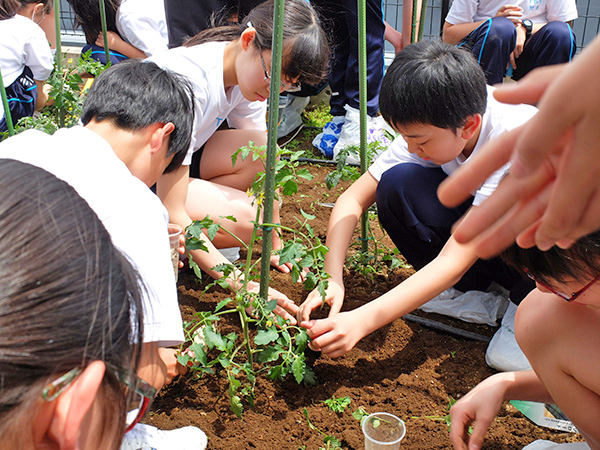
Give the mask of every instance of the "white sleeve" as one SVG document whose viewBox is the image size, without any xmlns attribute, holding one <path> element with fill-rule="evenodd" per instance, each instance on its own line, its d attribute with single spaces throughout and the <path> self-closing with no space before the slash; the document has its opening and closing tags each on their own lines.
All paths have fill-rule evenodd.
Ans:
<svg viewBox="0 0 600 450">
<path fill-rule="evenodd" d="M 254 129 L 266 131 L 266 102 L 250 102 L 244 99 L 227 115 L 227 120 L 230 127 L 238 129 Z M 236 89 L 240 89 L 237 86 Z"/>
<path fill-rule="evenodd" d="M 408 151 L 406 142 L 399 135 L 390 145 L 374 162 L 368 169 L 370 174 L 379 182 L 384 172 L 398 164 L 403 163 L 412 163 L 427 167 L 440 167 L 436 164 L 422 159 L 417 156 L 412 154 Z"/>
<path fill-rule="evenodd" d="M 471 23 L 475 22 L 475 19 L 478 8 L 478 2 L 475 0 L 454 0 L 452 4 L 446 17 L 445 21 L 453 25 L 465 23 Z"/>
<path fill-rule="evenodd" d="M 53 56 L 48 42 L 42 30 L 40 29 L 40 34 L 36 33 L 32 38 L 27 41 L 24 47 L 24 62 L 32 71 L 34 79 L 38 81 L 45 81 L 50 75 L 53 69 Z"/>
<path fill-rule="evenodd" d="M 142 51 L 149 56 L 168 50 L 168 39 L 166 21 L 163 8 L 161 13 L 160 7 L 154 8 L 151 1 L 143 7 L 135 7 L 135 3 L 124 2 L 117 12 L 116 21 L 118 30 L 125 39 L 132 45 Z"/>
<path fill-rule="evenodd" d="M 578 15 L 577 9 L 576 5 L 575 0 L 548 0 L 546 17 L 548 22 L 557 21 L 564 22 L 568 22 L 577 19 Z"/>
</svg>

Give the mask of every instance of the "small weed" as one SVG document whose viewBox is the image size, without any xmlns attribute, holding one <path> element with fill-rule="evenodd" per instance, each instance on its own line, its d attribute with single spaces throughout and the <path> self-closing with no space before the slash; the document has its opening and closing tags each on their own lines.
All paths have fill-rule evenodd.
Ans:
<svg viewBox="0 0 600 450">
<path fill-rule="evenodd" d="M 447 408 L 448 414 L 444 416 L 429 416 L 417 417 L 413 416 L 412 419 L 424 418 L 429 419 L 434 421 L 445 422 L 447 426 L 449 433 L 451 428 L 451 416 L 449 412 L 451 408 L 456 402 L 454 398 L 450 396 L 448 399 L 448 403 Z M 472 427 L 469 427 L 468 432 L 470 435 L 472 432 Z"/>
<path fill-rule="evenodd" d="M 456 356 L 456 351 L 450 351 L 450 355 L 452 359 L 453 357 L 453 360 Z"/>
<path fill-rule="evenodd" d="M 305 109 L 302 115 L 304 120 L 304 125 L 308 126 L 321 128 L 334 118 L 330 113 L 330 105 L 324 101 L 317 105 L 312 108 Z"/>
<path fill-rule="evenodd" d="M 360 422 L 361 426 L 364 420 L 369 414 L 363 407 L 358 407 L 352 414 L 353 417 Z"/>
<path fill-rule="evenodd" d="M 333 394 L 332 397 L 323 401 L 324 404 L 332 411 L 337 413 L 341 413 L 345 411 L 350 404 L 351 400 L 348 396 L 337 398 Z"/>
</svg>

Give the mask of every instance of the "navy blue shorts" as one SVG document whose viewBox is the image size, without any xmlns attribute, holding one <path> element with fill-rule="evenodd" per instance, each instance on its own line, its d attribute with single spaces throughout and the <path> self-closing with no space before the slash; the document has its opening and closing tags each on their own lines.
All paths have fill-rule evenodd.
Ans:
<svg viewBox="0 0 600 450">
<path fill-rule="evenodd" d="M 32 71 L 26 66 L 24 70 L 18 78 L 10 86 L 6 87 L 6 92 L 13 124 L 14 125 L 20 118 L 32 116 L 35 110 L 37 98 L 37 86 L 33 78 Z M 0 121 L 0 131 L 7 131 L 7 125 L 4 115 Z"/>
<path fill-rule="evenodd" d="M 98 61 L 105 65 L 106 65 L 106 56 L 104 47 L 101 47 L 94 44 L 89 44 L 84 46 L 81 52 L 82 55 L 91 50 L 90 57 L 94 60 Z M 112 65 L 118 64 L 118 63 L 130 58 L 117 52 L 110 50 L 109 53 L 110 60 Z"/>
</svg>

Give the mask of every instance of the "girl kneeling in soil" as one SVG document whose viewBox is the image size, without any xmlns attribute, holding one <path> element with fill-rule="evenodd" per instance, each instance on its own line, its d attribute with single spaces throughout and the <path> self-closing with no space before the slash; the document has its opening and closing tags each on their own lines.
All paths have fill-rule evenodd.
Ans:
<svg viewBox="0 0 600 450">
<path fill-rule="evenodd" d="M 116 250 L 98 217 L 70 185 L 41 169 L 15 160 L 0 159 L 0 168 L 0 305 L 0 449 L 7 449 L 119 449 L 129 418 L 131 427 L 138 418 L 127 417 L 127 405 L 134 399 L 151 401 L 155 391 L 135 376 L 143 328 L 141 302 L 136 273 L 127 260 Z"/>
<path fill-rule="evenodd" d="M 53 56 L 44 31 L 38 25 L 43 19 L 47 10 L 51 10 L 53 3 L 49 0 L 40 1 L 32 0 L 0 0 L 0 69 L 7 96 L 12 121 L 13 125 L 21 118 L 31 116 L 46 104 L 48 97 L 43 88 L 44 82 L 51 74 L 53 67 Z M 3 108 L 0 108 L 0 131 L 7 131 L 8 127 Z"/>
<path fill-rule="evenodd" d="M 456 449 L 474 450 L 482 447 L 485 433 L 505 400 L 525 400 L 557 404 L 578 429 L 591 449 L 600 449 L 600 428 L 597 423 L 600 412 L 600 276 L 600 230 L 578 240 L 570 249 L 561 249 L 555 246 L 544 253 L 537 248 L 523 249 L 514 245 L 503 253 L 504 259 L 536 281 L 537 288 L 529 294 L 519 306 L 515 321 L 515 332 L 518 343 L 534 369 L 529 371 L 499 373 L 484 380 L 451 408 L 452 426 L 450 436 Z M 469 425 L 474 422 L 473 431 L 470 437 L 467 432 Z"/>
<path fill-rule="evenodd" d="M 151 58 L 157 64 L 187 77 L 194 86 L 195 104 L 195 119 L 192 143 L 183 166 L 175 172 L 162 176 L 157 185 L 157 193 L 169 211 L 170 220 L 183 227 L 208 215 L 245 242 L 249 243 L 256 214 L 256 206 L 246 192 L 258 172 L 264 170 L 262 161 L 249 157 L 244 160 L 239 159 L 232 166 L 232 154 L 250 142 L 259 147 L 266 144 L 266 100 L 269 96 L 274 2 L 270 0 L 254 8 L 238 25 L 217 27 L 203 31 L 186 42 L 183 47 L 176 48 Z M 328 41 L 315 12 L 305 0 L 288 0 L 284 6 L 282 74 L 280 92 L 298 90 L 301 83 L 318 84 L 326 75 L 329 58 Z M 215 279 L 221 276 L 213 267 L 228 262 L 216 248 L 239 247 L 239 242 L 228 234 L 220 231 L 212 242 L 204 238 L 209 251 L 190 251 L 195 262 Z M 271 295 L 280 299 L 275 312 L 293 322 L 298 307 L 284 295 L 272 290 Z M 290 269 L 279 264 L 279 257 L 271 257 L 271 263 L 285 273 Z M 273 232 L 273 249 L 282 248 L 279 236 Z M 279 222 L 278 204 L 275 204 L 274 221 Z M 240 281 L 230 280 L 230 285 L 235 289 Z M 233 215 L 238 222 L 220 218 Z M 223 129 L 222 124 L 226 119 L 230 128 Z M 253 283 L 250 288 L 255 291 L 258 287 Z"/>
</svg>

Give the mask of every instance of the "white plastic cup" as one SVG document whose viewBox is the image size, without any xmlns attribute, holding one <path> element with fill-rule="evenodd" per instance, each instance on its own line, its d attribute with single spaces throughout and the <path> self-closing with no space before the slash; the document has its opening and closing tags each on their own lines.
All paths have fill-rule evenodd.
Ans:
<svg viewBox="0 0 600 450">
<path fill-rule="evenodd" d="M 363 422 L 362 428 L 365 438 L 365 450 L 396 450 L 400 448 L 400 444 L 406 433 L 406 427 L 404 422 L 393 414 L 382 412 L 370 414 Z"/>
<path fill-rule="evenodd" d="M 169 223 L 168 226 L 168 230 L 171 256 L 175 277 L 176 282 L 178 278 L 179 259 L 180 237 L 183 231 L 182 227 L 178 225 Z"/>
</svg>

